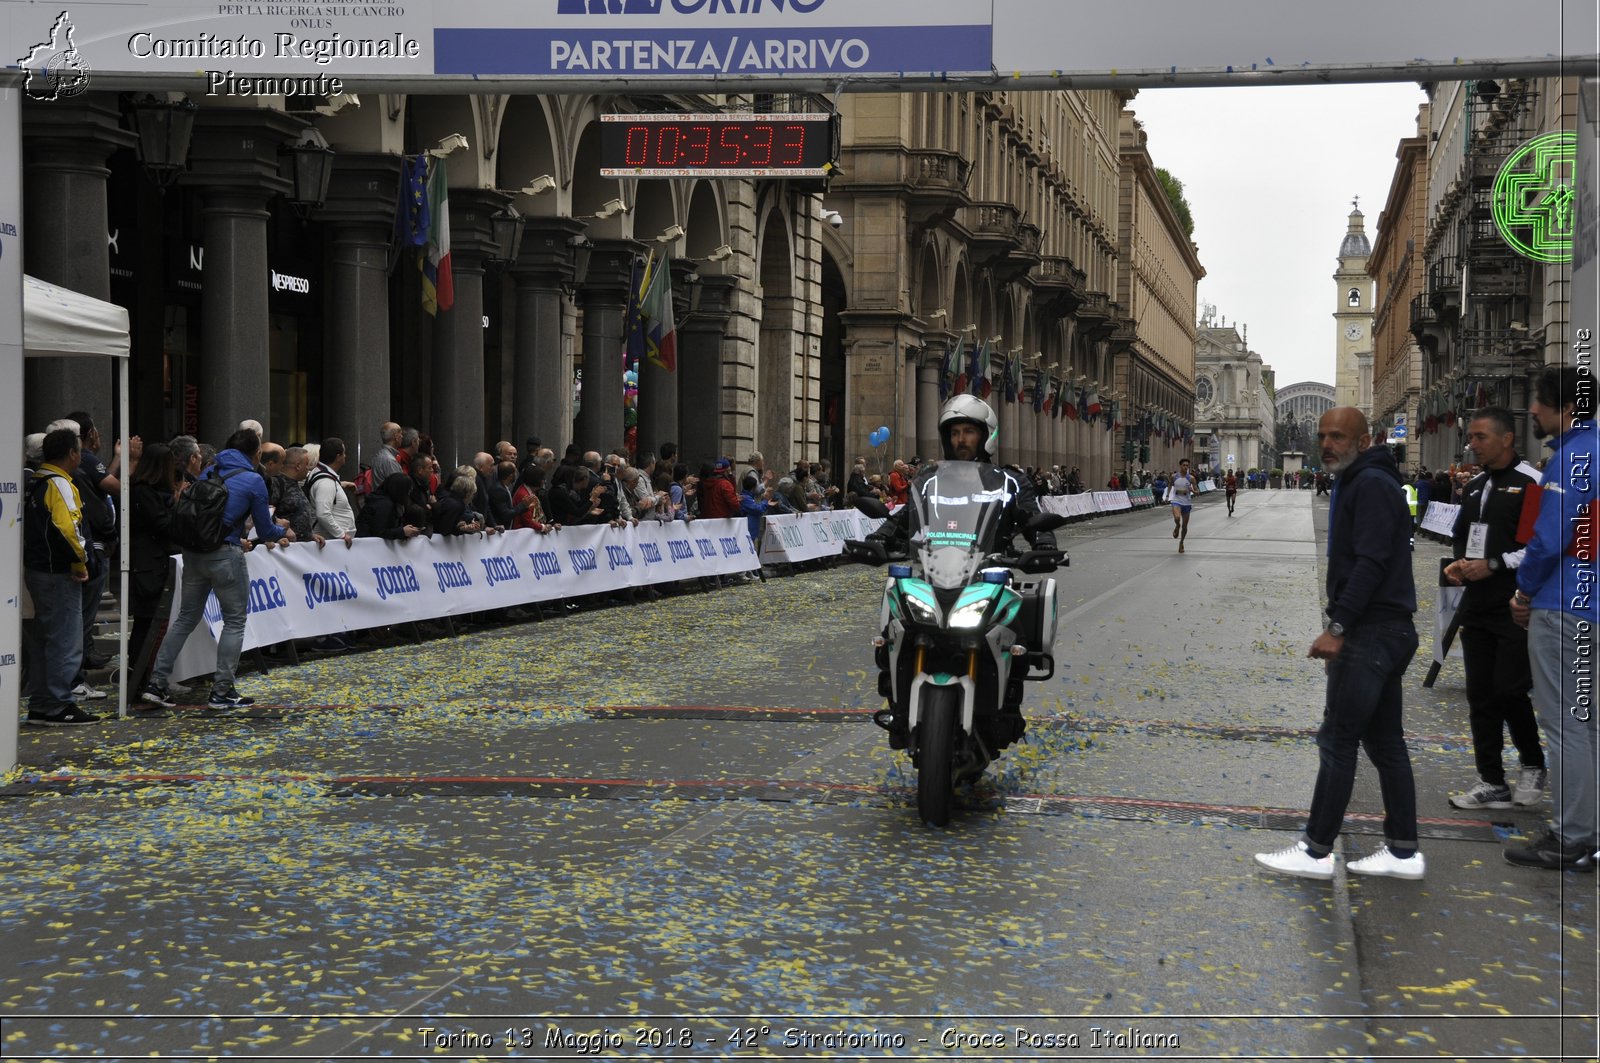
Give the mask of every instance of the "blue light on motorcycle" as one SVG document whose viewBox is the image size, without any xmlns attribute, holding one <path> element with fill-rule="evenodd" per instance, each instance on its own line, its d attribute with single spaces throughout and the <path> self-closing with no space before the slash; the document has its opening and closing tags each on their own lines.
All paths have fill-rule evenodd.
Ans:
<svg viewBox="0 0 1600 1063">
<path fill-rule="evenodd" d="M 1006 569 L 985 569 L 980 574 L 981 581 L 987 584 L 1004 585 L 1010 583 L 1011 573 Z"/>
<path fill-rule="evenodd" d="M 890 564 L 887 569 L 889 578 L 909 578 L 912 574 L 912 569 L 910 565 L 900 564 Z"/>
</svg>

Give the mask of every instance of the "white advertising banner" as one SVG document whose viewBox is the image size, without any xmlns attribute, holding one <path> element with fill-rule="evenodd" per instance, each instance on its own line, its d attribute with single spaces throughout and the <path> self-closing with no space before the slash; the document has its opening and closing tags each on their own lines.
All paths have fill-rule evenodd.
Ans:
<svg viewBox="0 0 1600 1063">
<path fill-rule="evenodd" d="M 1057 514 L 1073 519 L 1093 516 L 1096 512 L 1093 497 L 1086 492 L 1073 495 L 1058 495 L 1046 496 L 1040 499 L 1040 504 L 1043 511 Z"/>
<path fill-rule="evenodd" d="M 77 93 L 98 79 L 102 89 L 200 86 L 210 96 L 275 95 L 290 81 L 301 95 L 345 92 L 340 80 L 408 89 L 433 76 L 475 84 L 518 81 L 555 88 L 575 81 L 624 87 L 644 81 L 707 86 L 760 80 L 772 88 L 942 85 L 951 77 L 1001 78 L 1015 89 L 1160 85 L 1297 83 L 1474 76 L 1491 64 L 1497 77 L 1560 72 L 1596 54 L 1594 0 L 1534 0 L 1511 11 L 1499 0 L 1407 0 L 1399 17 L 1391 0 L 1350 0 L 1334 5 L 1268 0 L 1126 0 L 1113 4 L 1083 0 L 366 0 L 362 2 L 217 2 L 213 0 L 124 0 L 114 3 L 40 5 L 32 0 L 0 0 L 0 37 L 5 57 L 27 77 L 24 92 L 43 100 Z"/>
<path fill-rule="evenodd" d="M 742 518 L 667 523 L 645 522 L 616 530 L 606 526 L 564 528 L 544 535 L 525 529 L 497 535 L 418 538 L 409 540 L 355 539 L 349 548 L 333 541 L 321 549 L 305 542 L 273 549 L 257 548 L 246 555 L 251 590 L 244 648 L 275 644 L 293 638 L 306 638 L 714 575 L 749 571 L 760 567 Z M 179 656 L 175 679 L 212 671 L 222 618 L 214 595 L 208 598 L 204 617 Z M 176 619 L 181 597 L 175 591 L 171 617 Z"/>
<path fill-rule="evenodd" d="M 861 540 L 882 523 L 881 519 L 869 517 L 855 510 L 839 510 L 789 514 L 777 514 L 766 517 L 761 543 L 761 558 L 764 563 L 790 563 L 841 555 L 846 539 Z"/>
<path fill-rule="evenodd" d="M 1460 507 L 1449 503 L 1430 501 L 1420 524 L 1422 530 L 1448 538 L 1453 535 L 1454 527 Z"/>
<path fill-rule="evenodd" d="M 1199 72 L 1245 84 L 1304 82 L 1305 72 L 1374 67 L 1397 70 L 1430 66 L 1440 69 L 1493 61 L 1535 61 L 1558 55 L 1595 55 L 1596 8 L 1593 0 L 1541 0 L 1518 7 L 1514 18 L 1499 0 L 1351 0 L 1336 4 L 1266 0 L 1121 0 L 1114 4 L 1077 0 L 994 0 L 994 65 L 1006 77 L 1045 73 L 1081 75 L 1096 73 L 1127 79 L 1152 75 L 1177 80 Z"/>
<path fill-rule="evenodd" d="M 20 694 L 21 589 L 23 472 L 23 259 L 22 248 L 20 91 L 14 86 L 0 88 L 0 771 L 8 770 L 16 763 Z"/>
<path fill-rule="evenodd" d="M 1132 509 L 1132 503 L 1126 491 L 1096 491 L 1092 494 L 1097 512 L 1112 512 L 1128 510 Z"/>
</svg>

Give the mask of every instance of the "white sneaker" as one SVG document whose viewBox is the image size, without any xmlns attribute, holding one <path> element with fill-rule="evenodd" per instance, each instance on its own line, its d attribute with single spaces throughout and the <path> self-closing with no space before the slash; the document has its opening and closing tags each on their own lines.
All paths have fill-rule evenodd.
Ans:
<svg viewBox="0 0 1600 1063">
<path fill-rule="evenodd" d="M 1391 877 L 1418 881 L 1424 877 L 1426 866 L 1423 854 L 1418 852 L 1409 858 L 1402 859 L 1394 855 L 1385 844 L 1366 857 L 1347 863 L 1347 870 L 1356 874 Z"/>
<path fill-rule="evenodd" d="M 1333 878 L 1335 867 L 1335 858 L 1331 853 L 1319 859 L 1311 855 L 1303 839 L 1284 849 L 1274 852 L 1255 854 L 1254 858 L 1258 864 L 1270 870 L 1300 877 L 1322 880 L 1329 880 Z"/>
<path fill-rule="evenodd" d="M 91 687 L 84 683 L 80 683 L 72 689 L 71 694 L 72 698 L 77 701 L 100 700 L 108 697 L 106 692 Z"/>
<path fill-rule="evenodd" d="M 1512 803 L 1521 807 L 1533 806 L 1540 802 L 1546 785 L 1547 773 L 1545 769 L 1523 768 L 1513 792 Z"/>
<path fill-rule="evenodd" d="M 1450 795 L 1449 802 L 1453 807 L 1467 810 L 1483 808 L 1500 809 L 1512 807 L 1513 794 L 1505 785 L 1497 786 L 1481 780 L 1467 791 Z"/>
</svg>

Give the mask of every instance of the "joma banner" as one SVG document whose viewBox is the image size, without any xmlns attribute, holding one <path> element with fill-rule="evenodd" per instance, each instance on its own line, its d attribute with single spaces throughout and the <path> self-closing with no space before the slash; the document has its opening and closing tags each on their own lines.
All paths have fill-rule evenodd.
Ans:
<svg viewBox="0 0 1600 1063">
<path fill-rule="evenodd" d="M 257 548 L 245 556 L 250 583 L 245 649 L 305 638 L 688 579 L 754 570 L 760 566 L 741 518 L 685 522 L 646 522 L 616 530 L 605 526 L 565 528 L 545 535 L 522 529 L 497 535 L 421 538 L 408 540 L 356 539 L 348 548 L 335 541 L 321 548 L 303 542 L 273 549 Z M 222 616 L 214 594 L 208 598 L 203 619 L 179 656 L 174 677 L 180 679 L 212 671 Z M 179 603 L 175 595 L 171 618 L 176 619 Z"/>
</svg>

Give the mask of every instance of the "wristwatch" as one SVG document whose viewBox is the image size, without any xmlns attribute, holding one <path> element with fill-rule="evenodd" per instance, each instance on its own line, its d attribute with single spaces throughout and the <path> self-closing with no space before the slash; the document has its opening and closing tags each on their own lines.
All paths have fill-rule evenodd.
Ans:
<svg viewBox="0 0 1600 1063">
<path fill-rule="evenodd" d="M 1489 572 L 1493 573 L 1497 573 L 1501 571 L 1503 567 L 1503 563 L 1499 557 L 1490 556 L 1486 561 Z"/>
<path fill-rule="evenodd" d="M 1334 621 L 1330 621 L 1326 627 L 1327 633 L 1336 637 L 1344 637 L 1345 633 L 1345 627 L 1341 623 Z"/>
</svg>

